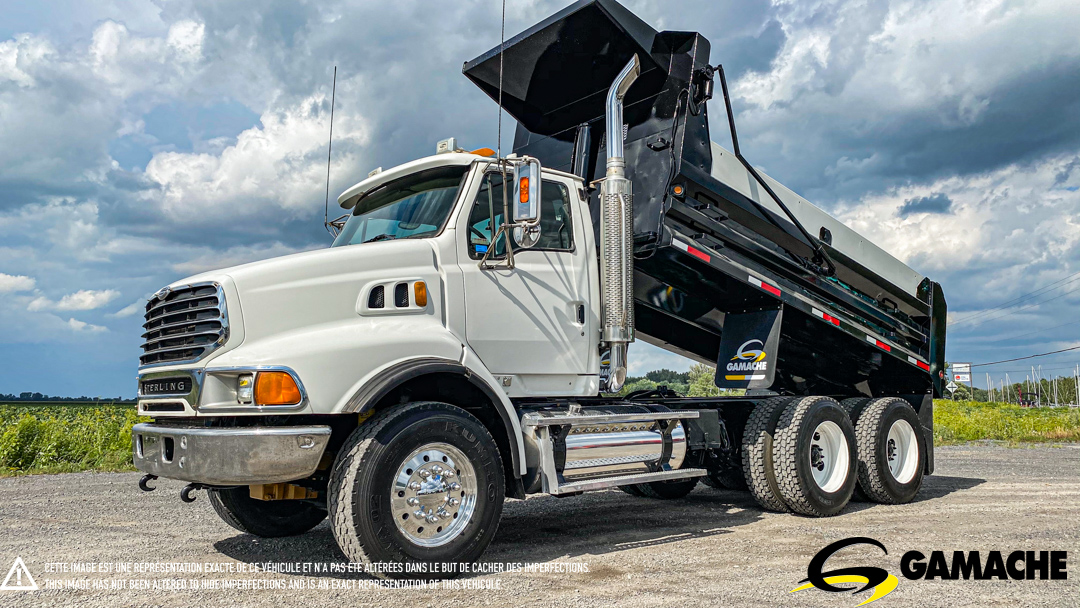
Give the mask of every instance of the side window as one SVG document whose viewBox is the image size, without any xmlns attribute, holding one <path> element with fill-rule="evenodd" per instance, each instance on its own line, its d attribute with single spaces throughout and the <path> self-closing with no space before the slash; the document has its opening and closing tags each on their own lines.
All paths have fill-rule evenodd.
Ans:
<svg viewBox="0 0 1080 608">
<path fill-rule="evenodd" d="M 491 239 L 503 221 L 503 188 L 501 173 L 490 172 L 486 175 L 470 212 L 468 238 L 470 258 L 481 259 L 489 247 L 495 246 L 491 257 L 502 257 L 505 253 L 505 243 L 503 237 L 492 246 Z M 572 251 L 574 246 L 569 190 L 561 183 L 544 180 L 541 189 L 541 237 L 534 249 L 557 251 Z"/>
</svg>

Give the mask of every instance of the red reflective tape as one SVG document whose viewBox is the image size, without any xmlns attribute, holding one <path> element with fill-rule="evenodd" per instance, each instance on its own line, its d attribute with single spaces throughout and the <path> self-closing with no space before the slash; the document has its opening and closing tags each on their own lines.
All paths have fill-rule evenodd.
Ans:
<svg viewBox="0 0 1080 608">
<path fill-rule="evenodd" d="M 930 370 L 930 365 L 921 361 L 916 361 L 916 365 L 920 368 L 926 371 Z"/>
<path fill-rule="evenodd" d="M 700 259 L 706 262 L 711 262 L 711 257 L 707 254 L 692 247 L 687 246 L 687 252 L 691 255 Z"/>
<path fill-rule="evenodd" d="M 891 351 L 891 347 L 887 344 L 879 340 L 872 336 L 867 335 L 866 339 L 870 343 L 886 351 Z"/>
<path fill-rule="evenodd" d="M 818 317 L 827 322 L 831 323 L 839 328 L 840 323 L 839 319 L 836 318 L 813 307 L 812 310 L 813 314 Z"/>
<path fill-rule="evenodd" d="M 774 295 L 779 297 L 782 293 L 780 289 L 766 283 L 762 282 L 760 286 L 762 289 Z"/>
</svg>

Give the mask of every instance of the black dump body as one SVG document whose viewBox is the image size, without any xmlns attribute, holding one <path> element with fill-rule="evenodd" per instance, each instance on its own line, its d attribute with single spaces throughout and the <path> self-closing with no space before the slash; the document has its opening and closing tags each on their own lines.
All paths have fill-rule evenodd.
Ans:
<svg viewBox="0 0 1080 608">
<path fill-rule="evenodd" d="M 658 32 L 613 0 L 583 0 L 505 42 L 502 104 L 518 122 L 513 152 L 538 158 L 547 167 L 576 174 L 589 183 L 605 175 L 605 98 L 610 84 L 635 53 L 642 61 L 642 75 L 628 91 L 624 109 L 627 174 L 634 186 L 635 306 L 637 336 L 671 351 L 716 364 L 726 315 L 784 307 L 773 390 L 783 393 L 829 395 L 940 395 L 943 382 L 946 304 L 940 286 L 926 279 L 912 295 L 827 245 L 822 245 L 836 265 L 835 276 L 825 276 L 800 260 L 811 258 L 815 246 L 787 218 L 770 211 L 712 176 L 713 157 L 706 102 L 713 90 L 709 41 L 696 32 Z M 499 97 L 499 47 L 465 64 L 463 73 L 495 100 Z M 598 227 L 597 191 L 592 191 L 593 224 Z"/>
</svg>

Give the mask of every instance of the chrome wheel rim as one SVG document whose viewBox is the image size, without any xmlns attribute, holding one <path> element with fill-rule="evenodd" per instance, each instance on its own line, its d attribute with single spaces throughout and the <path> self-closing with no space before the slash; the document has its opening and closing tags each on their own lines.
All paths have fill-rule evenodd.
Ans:
<svg viewBox="0 0 1080 608">
<path fill-rule="evenodd" d="M 464 453 L 454 446 L 444 443 L 430 443 L 419 447 L 406 457 L 399 467 L 391 488 L 391 504 L 393 517 L 398 529 L 410 542 L 422 547 L 435 547 L 447 544 L 459 536 L 468 524 L 476 509 L 477 487 L 475 469 Z"/>
<path fill-rule="evenodd" d="M 916 475 L 918 464 L 918 447 L 915 432 L 910 423 L 904 420 L 897 420 L 890 426 L 886 443 L 886 456 L 890 472 L 894 479 L 900 483 L 909 483 Z"/>
<path fill-rule="evenodd" d="M 834 421 L 824 421 L 815 428 L 811 441 L 809 458 L 812 474 L 815 484 L 825 492 L 830 493 L 838 491 L 846 481 L 850 462 L 850 454 L 847 440 L 841 428 Z"/>
</svg>

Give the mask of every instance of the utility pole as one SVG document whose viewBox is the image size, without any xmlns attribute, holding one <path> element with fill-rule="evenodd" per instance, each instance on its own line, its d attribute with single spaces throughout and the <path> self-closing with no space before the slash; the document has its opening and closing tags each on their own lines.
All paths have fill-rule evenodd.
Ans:
<svg viewBox="0 0 1080 608">
<path fill-rule="evenodd" d="M 986 373 L 987 387 L 987 400 L 992 403 L 993 401 L 993 388 L 991 382 L 990 377 L 988 373 Z"/>
</svg>

